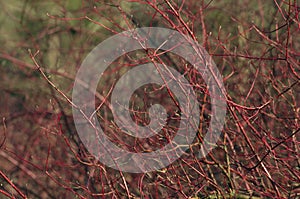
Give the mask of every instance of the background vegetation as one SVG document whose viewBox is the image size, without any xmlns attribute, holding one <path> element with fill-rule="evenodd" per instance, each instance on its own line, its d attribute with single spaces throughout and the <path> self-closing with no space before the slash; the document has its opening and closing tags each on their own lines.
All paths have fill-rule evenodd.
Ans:
<svg viewBox="0 0 300 199">
<path fill-rule="evenodd" d="M 72 0 L 62 1 L 14 0 L 8 1 L 0 0 L 0 45 L 0 119 L 0 198 L 205 198 L 300 198 L 300 146 L 299 142 L 300 82 L 299 64 L 300 56 L 300 7 L 296 0 L 222 0 L 125 1 L 90 1 Z M 183 157 L 167 168 L 154 172 L 142 174 L 123 173 L 106 167 L 94 159 L 82 145 L 75 129 L 71 113 L 72 106 L 61 94 L 71 97 L 72 86 L 76 72 L 87 53 L 103 40 L 121 31 L 143 26 L 154 26 L 170 28 L 189 35 L 202 44 L 212 57 L 224 78 L 224 82 L 227 92 L 228 113 L 222 137 L 213 151 L 205 158 L 197 160 L 192 154 Z M 103 94 L 108 92 L 119 74 L 116 67 L 135 65 L 148 58 L 146 53 L 128 55 L 116 60 L 97 90 Z M 201 102 L 207 105 L 207 113 L 201 116 L 204 124 L 201 128 L 205 129 L 209 120 L 209 96 L 205 96 L 205 84 L 196 78 L 194 83 L 199 92 Z M 57 86 L 61 93 L 47 82 L 47 78 Z M 195 141 L 195 146 L 191 151 L 196 149 L 199 139 Z M 98 115 L 105 113 L 105 108 Z M 42 70 L 46 76 L 41 75 Z"/>
</svg>

